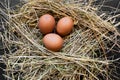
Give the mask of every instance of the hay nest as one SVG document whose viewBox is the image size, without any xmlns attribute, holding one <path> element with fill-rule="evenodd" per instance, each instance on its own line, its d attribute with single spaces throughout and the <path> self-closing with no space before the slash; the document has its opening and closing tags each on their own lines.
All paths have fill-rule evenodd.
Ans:
<svg viewBox="0 0 120 80">
<path fill-rule="evenodd" d="M 74 4 L 75 5 L 66 4 L 62 2 L 58 2 L 53 0 L 31 0 L 26 3 L 19 9 L 9 14 L 9 18 L 6 22 L 8 26 L 6 30 L 7 33 L 4 34 L 4 43 L 8 50 L 10 54 L 9 55 L 7 54 L 3 56 L 4 61 L 7 67 L 6 69 L 6 73 L 7 73 L 6 77 L 11 79 L 14 80 L 81 80 L 99 80 L 99 75 L 101 75 L 106 78 L 110 78 L 109 76 L 110 72 L 108 69 L 109 65 L 114 61 L 112 60 L 107 59 L 106 55 L 108 51 L 112 50 L 113 49 L 108 46 L 112 43 L 120 48 L 120 43 L 117 39 L 120 35 L 113 25 L 105 20 L 104 20 L 94 12 L 93 8 L 87 5 L 79 7 Z M 58 52 L 53 52 L 45 48 L 42 42 L 43 35 L 42 35 L 37 27 L 37 25 L 39 17 L 47 13 L 53 15 L 56 21 L 65 16 L 70 16 L 74 21 L 74 28 L 71 34 L 62 38 L 64 38 L 64 45 L 62 49 Z"/>
</svg>

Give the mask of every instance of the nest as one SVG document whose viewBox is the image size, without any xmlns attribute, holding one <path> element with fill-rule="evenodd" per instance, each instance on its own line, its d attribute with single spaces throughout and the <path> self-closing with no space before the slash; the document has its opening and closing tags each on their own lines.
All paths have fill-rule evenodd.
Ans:
<svg viewBox="0 0 120 80">
<path fill-rule="evenodd" d="M 95 12 L 92 7 L 84 6 L 79 7 L 74 4 L 75 5 L 66 4 L 63 2 L 59 2 L 52 0 L 31 0 L 26 3 L 16 11 L 13 12 L 9 14 L 9 19 L 10 20 L 6 21 L 7 25 L 8 26 L 6 30 L 7 34 L 2 35 L 5 36 L 3 37 L 4 43 L 10 54 L 7 54 L 3 56 L 4 61 L 6 65 L 6 77 L 13 80 L 99 80 L 100 75 L 110 80 L 109 74 L 110 74 L 109 68 L 109 64 L 113 64 L 111 63 L 115 60 L 109 60 L 106 56 L 107 52 L 108 52 L 113 49 L 109 45 L 112 44 L 120 48 L 120 43 L 117 38 L 120 37 L 120 35 L 114 26 L 109 22 L 99 17 Z M 53 52 L 45 48 L 42 42 L 43 35 L 42 35 L 37 27 L 38 20 L 40 16 L 44 15 L 45 14 L 50 14 L 55 17 L 56 22 L 61 18 L 67 16 L 71 17 L 74 21 L 74 28 L 72 32 L 67 36 L 63 37 L 64 41 L 64 44 L 62 49 L 58 52 Z"/>
</svg>

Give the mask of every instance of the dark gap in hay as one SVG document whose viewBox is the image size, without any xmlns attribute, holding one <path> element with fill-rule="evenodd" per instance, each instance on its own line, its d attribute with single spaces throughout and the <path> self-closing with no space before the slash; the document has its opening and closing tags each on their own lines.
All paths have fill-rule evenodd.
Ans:
<svg viewBox="0 0 120 80">
<path fill-rule="evenodd" d="M 119 80 L 120 73 L 119 73 L 120 69 L 119 66 L 120 66 L 119 62 L 120 60 L 118 60 L 112 63 L 111 65 L 109 65 L 109 69 L 108 69 L 108 72 L 111 72 L 109 74 L 110 77 L 111 77 L 111 79 Z M 115 54 L 114 54 L 115 55 Z M 114 57 L 115 57 L 115 56 Z M 113 66 L 114 65 L 114 66 Z"/>
<path fill-rule="evenodd" d="M 111 60 L 119 58 L 114 56 L 117 54 L 117 56 L 120 52 L 120 50 L 118 49 L 120 49 L 118 45 L 116 45 L 117 44 L 120 44 L 120 37 L 118 36 L 116 36 L 115 40 L 114 39 L 112 43 L 111 41 L 107 41 L 107 40 L 104 42 L 108 44 L 106 44 L 107 48 L 105 50 L 106 54 L 104 54 L 102 50 L 103 49 L 100 49 L 95 52 L 98 54 L 93 56 L 96 57 L 100 57 L 101 58 L 105 56 L 106 55 L 107 59 Z M 110 34 L 108 35 L 113 35 L 115 33 L 111 32 L 107 32 Z M 115 42 L 114 44 L 115 41 L 117 43 L 115 45 Z M 102 55 L 103 55 L 103 56 L 102 57 Z"/>
<path fill-rule="evenodd" d="M 21 34 L 20 36 L 19 33 L 15 31 L 12 33 L 14 34 L 16 38 L 21 38 Z"/>
<path fill-rule="evenodd" d="M 6 68 L 6 65 L 3 63 L 0 62 L 0 74 L 2 74 L 2 75 L 0 75 L 0 77 L 2 80 L 5 80 L 5 77 L 3 77 L 3 74 L 5 74 L 4 70 L 2 70 Z M 1 50 L 0 50 L 1 51 Z"/>
<path fill-rule="evenodd" d="M 107 76 L 102 74 L 104 73 L 100 73 L 99 76 L 98 74 L 99 80 L 104 80 L 109 79 L 105 77 Z"/>
</svg>

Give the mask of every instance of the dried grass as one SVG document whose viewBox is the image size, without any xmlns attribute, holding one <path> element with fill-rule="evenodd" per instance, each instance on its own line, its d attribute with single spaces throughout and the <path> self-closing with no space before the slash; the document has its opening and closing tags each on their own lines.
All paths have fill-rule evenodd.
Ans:
<svg viewBox="0 0 120 80">
<path fill-rule="evenodd" d="M 59 1 L 49 0 L 31 0 L 26 3 L 19 9 L 17 11 L 11 12 L 8 16 L 8 21 L 6 21 L 8 27 L 7 28 L 4 34 L 2 35 L 4 44 L 7 48 L 10 54 L 5 54 L 3 57 L 4 62 L 7 66 L 6 70 L 5 70 L 7 74 L 6 77 L 13 80 L 82 80 L 80 79 L 83 75 L 83 80 L 100 80 L 98 76 L 99 75 L 101 75 L 107 79 L 111 79 L 109 76 L 110 72 L 108 70 L 109 63 L 110 65 L 111 63 L 116 60 L 111 60 L 107 59 L 106 55 L 108 50 L 112 50 L 112 46 L 110 49 L 109 46 L 110 43 L 114 43 L 113 46 L 118 46 L 116 47 L 120 48 L 120 41 L 116 38 L 120 37 L 120 35 L 114 26 L 114 25 L 103 19 L 94 12 L 95 8 L 91 7 L 92 2 L 87 2 L 90 3 L 86 5 L 78 4 L 65 4 L 64 1 L 58 2 Z M 40 16 L 47 13 L 48 13 L 54 16 L 57 22 L 60 18 L 61 18 L 65 16 L 70 16 L 74 21 L 74 29 L 71 34 L 65 37 L 64 38 L 64 45 L 60 52 L 53 52 L 45 48 L 42 42 L 43 35 L 42 35 L 37 27 L 37 23 Z"/>
</svg>

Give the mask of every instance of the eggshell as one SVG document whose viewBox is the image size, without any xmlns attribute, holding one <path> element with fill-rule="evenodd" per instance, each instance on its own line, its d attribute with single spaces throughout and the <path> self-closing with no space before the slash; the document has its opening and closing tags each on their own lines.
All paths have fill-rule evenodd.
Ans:
<svg viewBox="0 0 120 80">
<path fill-rule="evenodd" d="M 51 32 L 52 32 L 55 26 L 55 21 L 54 17 L 49 14 L 44 14 L 46 15 L 41 16 L 39 20 L 38 25 L 39 28 L 41 33 L 46 34 L 50 33 Z"/>
<path fill-rule="evenodd" d="M 43 43 L 47 49 L 54 51 L 59 51 L 62 47 L 64 42 L 62 38 L 57 34 L 53 33 L 48 33 L 50 34 L 45 35 L 43 39 Z"/>
<path fill-rule="evenodd" d="M 67 35 L 72 31 L 74 24 L 73 20 L 69 17 L 64 17 L 62 18 L 58 21 L 56 29 L 57 33 L 61 35 L 62 36 L 66 36 Z"/>
</svg>

